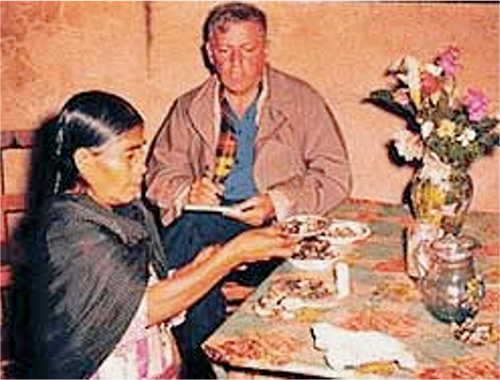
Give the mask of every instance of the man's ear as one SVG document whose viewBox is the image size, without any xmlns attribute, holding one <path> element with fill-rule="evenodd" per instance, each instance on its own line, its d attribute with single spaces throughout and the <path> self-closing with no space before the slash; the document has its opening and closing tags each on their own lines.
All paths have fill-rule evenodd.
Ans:
<svg viewBox="0 0 500 380">
<path fill-rule="evenodd" d="M 212 67 L 215 67 L 213 53 L 212 48 L 209 42 L 206 42 L 204 46 L 206 57 Z"/>
<path fill-rule="evenodd" d="M 86 178 L 88 171 L 95 167 L 94 156 L 91 151 L 87 148 L 82 147 L 77 149 L 74 154 L 74 158 L 75 164 L 78 170 L 82 175 L 82 176 Z"/>
</svg>

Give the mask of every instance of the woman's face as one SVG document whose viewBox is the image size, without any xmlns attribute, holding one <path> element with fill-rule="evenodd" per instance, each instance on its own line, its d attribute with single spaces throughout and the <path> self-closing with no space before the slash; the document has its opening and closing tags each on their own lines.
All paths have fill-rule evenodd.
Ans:
<svg viewBox="0 0 500 380">
<path fill-rule="evenodd" d="M 85 149 L 86 164 L 79 166 L 80 172 L 89 189 L 89 194 L 97 203 L 107 206 L 116 206 L 126 204 L 141 196 L 141 187 L 143 176 L 146 170 L 145 163 L 145 144 L 144 129 L 141 124 L 132 129 L 119 135 L 114 139 L 95 150 Z"/>
</svg>

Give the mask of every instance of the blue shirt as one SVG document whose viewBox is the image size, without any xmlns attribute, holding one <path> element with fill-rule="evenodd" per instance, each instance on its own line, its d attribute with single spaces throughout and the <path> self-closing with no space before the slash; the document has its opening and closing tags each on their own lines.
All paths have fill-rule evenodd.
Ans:
<svg viewBox="0 0 500 380">
<path fill-rule="evenodd" d="M 255 152 L 254 145 L 258 128 L 256 123 L 257 109 L 257 99 L 252 103 L 240 120 L 236 114 L 232 109 L 226 99 L 223 99 L 221 103 L 223 110 L 222 115 L 226 118 L 226 122 L 230 124 L 236 134 L 237 144 L 236 162 L 229 175 L 224 182 L 225 186 L 224 198 L 229 202 L 240 201 L 250 198 L 258 193 L 254 178 L 253 172 Z"/>
</svg>

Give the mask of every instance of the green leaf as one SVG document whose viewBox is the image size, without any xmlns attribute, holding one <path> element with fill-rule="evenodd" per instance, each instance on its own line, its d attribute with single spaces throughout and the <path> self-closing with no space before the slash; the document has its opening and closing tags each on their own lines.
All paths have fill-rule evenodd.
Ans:
<svg viewBox="0 0 500 380">
<path fill-rule="evenodd" d="M 490 131 L 495 128 L 499 121 L 498 120 L 494 118 L 487 117 L 476 123 L 472 123 L 471 126 L 476 132 L 485 133 L 489 132 Z"/>
<path fill-rule="evenodd" d="M 415 112 L 411 106 L 412 105 L 404 106 L 394 100 L 392 93 L 388 90 L 376 90 L 370 93 L 369 97 L 363 101 L 365 101 L 381 108 L 395 115 L 403 118 L 410 123 L 412 127 L 418 126 L 415 120 Z"/>
</svg>

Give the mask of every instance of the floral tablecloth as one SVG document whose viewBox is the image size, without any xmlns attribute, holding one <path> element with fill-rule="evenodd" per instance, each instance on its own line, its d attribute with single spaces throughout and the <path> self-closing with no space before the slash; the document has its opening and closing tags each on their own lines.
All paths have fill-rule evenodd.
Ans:
<svg viewBox="0 0 500 380">
<path fill-rule="evenodd" d="M 293 317 L 271 316 L 261 316 L 255 312 L 255 303 L 267 290 L 273 279 L 298 271 L 287 262 L 277 269 L 257 290 L 204 344 L 205 350 L 215 363 L 238 368 L 277 372 L 286 376 L 353 377 L 395 377 L 431 379 L 496 379 L 500 378 L 498 333 L 499 321 L 499 217 L 497 213 L 472 212 L 467 215 L 463 232 L 478 239 L 481 246 L 475 250 L 477 270 L 483 275 L 486 285 L 486 295 L 476 319 L 477 323 L 489 323 L 492 327 L 493 335 L 487 344 L 476 346 L 464 343 L 454 337 L 450 326 L 435 320 L 425 308 L 415 285 L 404 272 L 402 240 L 403 231 L 412 221 L 408 210 L 402 206 L 362 200 L 349 200 L 327 215 L 331 218 L 353 220 L 368 224 L 372 232 L 366 240 L 356 243 L 341 259 L 350 266 L 351 292 L 349 296 L 336 299 L 326 308 L 307 308 L 296 311 Z M 317 322 L 326 322 L 348 330 L 376 330 L 401 340 L 419 363 L 415 370 L 402 369 L 394 364 L 382 363 L 359 367 L 343 373 L 335 372 L 326 364 L 323 352 L 315 348 L 310 326 Z"/>
</svg>

